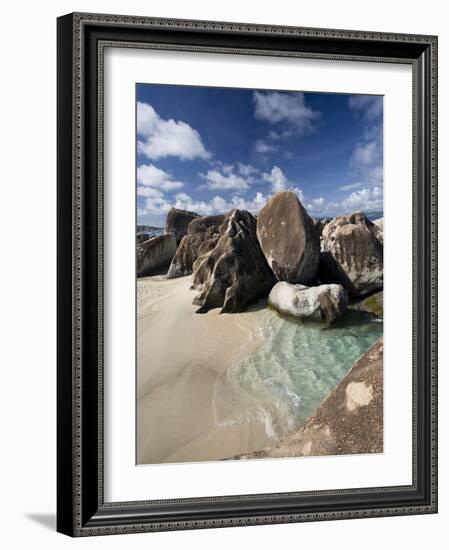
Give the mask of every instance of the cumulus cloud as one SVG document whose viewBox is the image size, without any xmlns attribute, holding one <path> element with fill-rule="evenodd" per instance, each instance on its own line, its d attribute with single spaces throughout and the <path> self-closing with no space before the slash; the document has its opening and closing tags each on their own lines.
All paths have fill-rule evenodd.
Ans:
<svg viewBox="0 0 449 550">
<path fill-rule="evenodd" d="M 184 186 L 183 182 L 173 180 L 170 174 L 158 168 L 152 164 L 147 165 L 140 165 L 137 169 L 137 182 L 139 186 L 150 187 L 163 190 L 164 191 L 169 191 L 178 189 Z"/>
<path fill-rule="evenodd" d="M 137 189 L 137 195 L 139 196 L 149 198 L 147 197 L 158 198 L 163 198 L 164 194 L 160 190 L 152 188 L 153 187 L 138 186 Z"/>
<path fill-rule="evenodd" d="M 268 182 L 271 183 L 273 192 L 281 191 L 286 189 L 289 183 L 287 178 L 283 172 L 279 167 L 275 165 L 269 173 L 263 173 L 263 179 Z"/>
<path fill-rule="evenodd" d="M 196 212 L 202 215 L 209 215 L 223 213 L 235 208 L 246 210 L 257 213 L 270 197 L 264 196 L 261 192 L 257 192 L 252 199 L 245 198 L 238 196 L 232 196 L 229 201 L 218 195 L 209 200 L 196 200 L 186 193 L 182 192 L 175 195 L 174 200 L 168 201 L 162 198 L 154 200 L 147 198 L 145 209 L 141 209 L 140 215 L 149 214 L 162 214 L 167 213 L 171 206 Z"/>
<path fill-rule="evenodd" d="M 383 186 L 373 186 L 367 187 L 353 191 L 339 200 L 331 200 L 320 197 L 307 200 L 304 204 L 309 215 L 320 216 L 326 216 L 333 217 L 338 215 L 349 214 L 356 211 L 361 211 L 367 213 L 375 211 L 383 210 Z"/>
<path fill-rule="evenodd" d="M 141 214 L 139 215 L 144 215 L 149 213 L 154 214 L 165 214 L 170 210 L 171 206 L 170 202 L 165 199 L 163 195 L 159 196 L 152 196 L 146 199 L 145 204 L 145 208 L 141 210 Z"/>
<path fill-rule="evenodd" d="M 366 212 L 378 210 L 383 210 L 383 189 L 378 186 L 371 188 L 364 188 L 353 192 L 346 198 L 342 202 L 343 210 L 350 211 L 360 210 Z"/>
<path fill-rule="evenodd" d="M 271 124 L 286 123 L 295 128 L 295 132 L 306 133 L 310 131 L 314 128 L 314 124 L 320 116 L 319 112 L 314 110 L 306 104 L 304 93 L 272 92 L 256 92 L 252 95 L 255 106 L 255 117 L 260 120 L 265 120 Z M 278 138 L 277 135 L 272 138 Z"/>
<path fill-rule="evenodd" d="M 295 193 L 298 197 L 301 202 L 305 201 L 304 200 L 304 195 L 303 190 L 293 184 L 287 177 L 279 166 L 274 165 L 270 172 L 266 172 L 262 174 L 262 179 L 266 182 L 271 183 L 271 189 L 273 193 L 285 190 L 289 190 Z"/>
<path fill-rule="evenodd" d="M 357 112 L 362 116 L 368 120 L 373 120 L 381 116 L 383 112 L 383 96 L 365 95 L 353 95 L 349 97 L 348 102 L 350 109 Z"/>
<path fill-rule="evenodd" d="M 169 156 L 177 157 L 183 160 L 191 160 L 196 158 L 209 159 L 210 155 L 206 150 L 204 146 L 199 132 L 183 121 L 176 121 L 173 119 L 165 119 L 161 118 L 152 106 L 147 103 L 137 102 L 137 131 L 141 138 L 138 142 L 138 152 L 153 160 Z"/>
<path fill-rule="evenodd" d="M 201 189 L 218 190 L 231 190 L 244 191 L 249 189 L 249 183 L 245 178 L 232 172 L 232 166 L 230 171 L 225 169 L 223 174 L 217 170 L 210 170 L 205 174 L 199 174 L 205 180 L 204 184 L 200 186 Z"/>
</svg>

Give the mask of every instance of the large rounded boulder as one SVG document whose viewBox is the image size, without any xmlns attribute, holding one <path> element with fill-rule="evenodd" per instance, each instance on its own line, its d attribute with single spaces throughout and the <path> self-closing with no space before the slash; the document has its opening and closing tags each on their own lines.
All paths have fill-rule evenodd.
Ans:
<svg viewBox="0 0 449 550">
<path fill-rule="evenodd" d="M 167 214 L 166 222 L 165 227 L 165 234 L 173 234 L 178 245 L 185 234 L 186 235 L 188 231 L 188 226 L 191 221 L 200 216 L 197 213 L 172 207 Z"/>
<path fill-rule="evenodd" d="M 268 299 L 268 305 L 277 311 L 280 315 L 304 321 L 331 323 L 339 319 L 345 313 L 348 303 L 348 293 L 341 285 L 335 284 L 326 284 L 313 287 L 309 287 L 299 284 L 291 284 L 283 281 L 277 283 L 270 292 Z"/>
<path fill-rule="evenodd" d="M 176 240 L 173 234 L 167 234 L 153 237 L 137 246 L 136 267 L 137 276 L 139 277 L 153 274 L 156 271 L 170 264 L 176 252 Z"/>
<path fill-rule="evenodd" d="M 257 222 L 257 234 L 260 245 L 269 265 L 278 279 L 285 282 L 306 284 L 312 280 L 316 274 L 319 262 L 319 236 L 314 227 L 313 222 L 300 202 L 296 194 L 290 191 L 282 191 L 275 194 L 260 211 Z"/>
<path fill-rule="evenodd" d="M 199 291 L 193 303 L 199 306 L 198 313 L 204 313 L 213 308 L 221 308 L 221 313 L 241 312 L 252 302 L 267 296 L 276 281 L 274 276 L 263 254 L 256 236 L 256 219 L 250 212 L 234 209 L 227 214 L 220 228 L 220 235 L 214 248 L 198 257 L 193 266 L 193 287 Z"/>
<path fill-rule="evenodd" d="M 322 282 L 334 282 L 342 284 L 353 296 L 361 297 L 383 288 L 383 252 L 382 233 L 380 229 L 365 217 L 363 213 L 357 212 L 350 215 L 337 217 L 324 228 L 321 241 L 321 261 L 319 277 Z"/>
</svg>

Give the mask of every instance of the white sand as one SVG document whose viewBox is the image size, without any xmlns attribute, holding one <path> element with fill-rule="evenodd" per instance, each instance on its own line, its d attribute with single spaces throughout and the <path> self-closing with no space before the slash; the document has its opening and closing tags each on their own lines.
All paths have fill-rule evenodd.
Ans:
<svg viewBox="0 0 449 550">
<path fill-rule="evenodd" d="M 138 279 L 137 298 L 138 308 L 137 349 L 137 462 L 141 464 L 171 462 L 190 462 L 228 458 L 237 454 L 251 452 L 272 443 L 267 436 L 262 422 L 248 422 L 222 427 L 216 425 L 213 407 L 214 388 L 218 378 L 226 369 L 233 358 L 249 353 L 257 345 L 256 324 L 257 311 L 238 314 L 219 314 L 218 308 L 205 314 L 196 314 L 192 302 L 195 292 L 190 290 L 191 276 L 168 280 L 161 276 Z"/>
</svg>

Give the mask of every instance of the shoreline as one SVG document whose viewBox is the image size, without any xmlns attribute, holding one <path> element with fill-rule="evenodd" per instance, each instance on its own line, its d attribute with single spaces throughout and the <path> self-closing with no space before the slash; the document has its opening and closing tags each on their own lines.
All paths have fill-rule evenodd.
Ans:
<svg viewBox="0 0 449 550">
<path fill-rule="evenodd" d="M 137 465 L 227 460 L 235 458 L 257 458 L 271 451 L 291 456 L 292 449 L 281 444 L 289 435 L 301 430 L 308 418 L 318 410 L 368 348 L 363 349 L 344 370 L 337 376 L 332 363 L 324 361 L 319 370 L 307 363 L 298 371 L 282 371 L 281 378 L 287 375 L 285 396 L 281 397 L 272 371 L 259 371 L 265 358 L 272 321 L 267 319 L 268 306 L 263 300 L 241 313 L 222 313 L 216 308 L 202 314 L 195 313 L 198 307 L 192 304 L 195 291 L 191 290 L 192 276 L 167 279 L 165 275 L 160 274 L 137 279 L 138 320 L 137 325 Z M 336 338 L 350 346 L 353 338 L 352 328 L 345 329 L 344 324 L 337 325 L 333 334 L 321 328 L 323 338 L 307 323 L 308 330 L 298 335 L 297 328 L 304 324 L 287 322 L 279 333 L 277 326 L 271 334 L 279 343 L 278 347 L 268 347 L 273 362 L 288 365 L 290 352 L 300 357 L 302 351 L 320 343 L 329 358 L 338 352 L 334 343 Z M 315 404 L 313 394 L 295 394 L 291 376 L 299 376 L 300 384 L 305 387 L 319 379 L 318 388 L 328 389 Z M 310 412 L 301 418 L 305 409 Z"/>
<path fill-rule="evenodd" d="M 239 454 L 248 453 L 274 443 L 266 433 L 264 423 L 254 420 L 222 426 L 217 425 L 214 410 L 214 392 L 220 377 L 234 360 L 249 354 L 257 345 L 261 336 L 257 334 L 257 310 L 236 314 L 221 314 L 217 308 L 201 315 L 195 314 L 197 306 L 192 305 L 191 276 L 169 279 L 162 276 L 138 278 L 137 287 L 138 315 L 137 330 L 137 464 L 190 462 L 195 455 L 195 461 L 220 460 Z"/>
</svg>

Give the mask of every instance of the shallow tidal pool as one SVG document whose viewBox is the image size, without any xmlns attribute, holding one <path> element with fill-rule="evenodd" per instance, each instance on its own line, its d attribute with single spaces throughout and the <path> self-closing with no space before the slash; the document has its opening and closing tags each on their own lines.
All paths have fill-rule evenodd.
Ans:
<svg viewBox="0 0 449 550">
<path fill-rule="evenodd" d="M 239 353 L 217 382 L 214 393 L 213 404 L 216 423 L 221 427 L 246 421 L 263 422 L 267 434 L 274 442 L 291 430 L 297 427 L 317 408 L 320 403 L 341 380 L 355 362 L 383 333 L 383 321 L 369 314 L 351 311 L 340 321 L 330 326 L 319 324 L 306 324 L 284 319 L 264 306 L 257 313 L 257 337 L 260 342 L 250 354 Z"/>
</svg>

